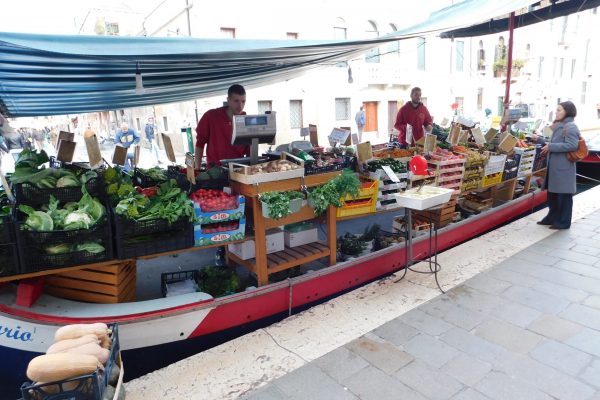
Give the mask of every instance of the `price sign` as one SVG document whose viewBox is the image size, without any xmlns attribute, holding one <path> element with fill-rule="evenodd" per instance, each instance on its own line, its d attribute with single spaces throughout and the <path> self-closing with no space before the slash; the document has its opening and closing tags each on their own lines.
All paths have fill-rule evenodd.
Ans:
<svg viewBox="0 0 600 400">
<path fill-rule="evenodd" d="M 407 123 L 406 128 L 406 136 L 405 138 L 406 142 L 409 146 L 412 144 L 413 140 L 413 129 L 411 125 Z"/>
<path fill-rule="evenodd" d="M 337 143 L 345 143 L 350 135 L 350 131 L 338 128 L 334 128 L 330 134 L 328 139 L 332 142 Z"/>
<path fill-rule="evenodd" d="M 57 160 L 65 162 L 72 162 L 76 144 L 76 142 L 66 140 L 62 139 L 64 140 L 59 140 L 58 144 L 57 155 Z"/>
<path fill-rule="evenodd" d="M 187 152 L 185 157 L 186 173 L 187 178 L 190 183 L 194 184 L 196 183 L 195 176 L 195 160 L 194 155 L 189 152 Z"/>
<path fill-rule="evenodd" d="M 84 133 L 84 140 L 86 147 L 87 152 L 90 165 L 92 169 L 97 168 L 102 165 L 102 156 L 97 139 L 95 132 L 89 130 Z"/>
<path fill-rule="evenodd" d="M 471 129 L 471 133 L 474 139 L 476 144 L 482 146 L 486 143 L 486 139 L 481 130 L 478 126 L 475 128 Z"/>
<path fill-rule="evenodd" d="M 387 175 L 391 181 L 396 182 L 396 183 L 401 181 L 399 179 L 393 171 L 389 166 L 382 166 L 382 168 Z"/>
<path fill-rule="evenodd" d="M 373 155 L 371 143 L 368 140 L 367 142 L 361 143 L 357 145 L 357 153 L 359 161 L 364 162 L 374 157 L 373 156 Z"/>
<path fill-rule="evenodd" d="M 317 126 L 312 124 L 309 124 L 309 128 L 310 142 L 313 146 L 318 146 L 318 139 Z"/>
<path fill-rule="evenodd" d="M 310 135 L 310 131 L 308 127 L 302 127 L 300 131 L 300 135 L 301 137 L 305 137 Z"/>
<path fill-rule="evenodd" d="M 112 159 L 112 163 L 117 165 L 124 166 L 126 162 L 127 154 L 127 150 L 125 147 L 117 145 L 115 147 Z"/>
<path fill-rule="evenodd" d="M 164 143 L 165 150 L 167 157 L 172 163 L 176 162 L 175 154 L 173 148 L 171 139 L 167 134 L 163 133 L 162 132 L 163 145 Z"/>
<path fill-rule="evenodd" d="M 461 130 L 458 139 L 458 143 L 466 143 L 468 140 L 469 135 L 469 131 L 467 130 Z"/>
<path fill-rule="evenodd" d="M 434 135 L 430 134 L 426 134 L 425 136 L 424 145 L 424 150 L 427 154 L 428 153 L 434 152 L 437 146 L 437 137 Z"/>
<path fill-rule="evenodd" d="M 486 132 L 485 137 L 486 142 L 491 142 L 496 136 L 498 132 L 496 129 L 492 128 L 491 128 Z"/>
</svg>

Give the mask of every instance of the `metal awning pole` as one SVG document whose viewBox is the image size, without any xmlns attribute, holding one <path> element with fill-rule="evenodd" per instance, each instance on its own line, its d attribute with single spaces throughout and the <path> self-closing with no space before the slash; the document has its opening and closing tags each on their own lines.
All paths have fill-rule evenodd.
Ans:
<svg viewBox="0 0 600 400">
<path fill-rule="evenodd" d="M 513 11 L 510 15 L 509 24 L 509 31 L 508 50 L 507 59 L 506 82 L 506 86 L 504 100 L 504 108 L 505 112 L 509 107 L 510 99 L 510 90 L 512 70 L 513 54 L 513 38 L 515 17 L 515 13 Z M 505 130 L 505 125 L 502 129 Z"/>
</svg>

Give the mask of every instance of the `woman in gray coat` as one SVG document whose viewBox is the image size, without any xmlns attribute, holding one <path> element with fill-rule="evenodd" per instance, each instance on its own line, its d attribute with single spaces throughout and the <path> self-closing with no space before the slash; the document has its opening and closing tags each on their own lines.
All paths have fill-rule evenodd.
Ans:
<svg viewBox="0 0 600 400">
<path fill-rule="evenodd" d="M 551 229 L 569 229 L 571 224 L 573 196 L 576 192 L 576 164 L 567 159 L 567 152 L 576 151 L 578 147 L 579 130 L 573 121 L 577 113 L 575 105 L 569 101 L 558 104 L 556 112 L 556 119 L 552 127 L 553 133 L 550 142 L 542 148 L 541 153 L 549 155 L 545 185 L 548 191 L 548 214 L 537 224 L 544 225 L 549 225 Z"/>
</svg>

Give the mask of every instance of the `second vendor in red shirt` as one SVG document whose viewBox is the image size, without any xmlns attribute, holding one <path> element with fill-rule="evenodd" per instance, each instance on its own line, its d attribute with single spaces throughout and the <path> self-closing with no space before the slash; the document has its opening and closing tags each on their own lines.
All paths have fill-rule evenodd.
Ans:
<svg viewBox="0 0 600 400">
<path fill-rule="evenodd" d="M 233 129 L 233 116 L 246 114 L 243 110 L 246 102 L 246 93 L 243 86 L 236 84 L 228 88 L 227 106 L 221 107 L 207 111 L 200 120 L 196 129 L 197 137 L 195 153 L 195 161 L 196 169 L 200 169 L 205 146 L 206 150 L 207 165 L 221 165 L 221 160 L 225 159 L 238 158 L 250 155 L 250 146 L 235 146 L 231 144 Z"/>
<path fill-rule="evenodd" d="M 398 112 L 394 126 L 399 132 L 398 140 L 400 144 L 410 145 L 419 140 L 424 136 L 424 128 L 430 133 L 432 129 L 432 118 L 426 106 L 421 101 L 421 89 L 418 87 L 414 87 L 410 93 L 411 101 L 402 106 Z M 412 126 L 412 138 L 411 143 L 407 143 L 406 136 L 407 125 Z"/>
</svg>

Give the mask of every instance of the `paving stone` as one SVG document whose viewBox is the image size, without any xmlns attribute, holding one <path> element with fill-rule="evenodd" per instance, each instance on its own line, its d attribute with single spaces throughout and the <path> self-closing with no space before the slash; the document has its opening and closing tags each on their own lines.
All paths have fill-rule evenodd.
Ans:
<svg viewBox="0 0 600 400">
<path fill-rule="evenodd" d="M 556 248 L 542 244 L 536 243 L 527 248 L 527 250 L 533 253 L 545 255 L 554 250 Z"/>
<path fill-rule="evenodd" d="M 537 319 L 543 314 L 535 309 L 513 302 L 508 303 L 496 308 L 491 311 L 490 314 L 502 320 L 521 327 L 526 327 L 533 321 Z"/>
<path fill-rule="evenodd" d="M 530 307 L 545 313 L 555 314 L 563 310 L 568 306 L 569 302 L 554 296 L 548 295 L 532 289 L 518 286 L 513 286 L 502 293 L 502 297 Z"/>
<path fill-rule="evenodd" d="M 401 346 L 419 333 L 419 331 L 411 326 L 407 325 L 398 318 L 395 318 L 374 330 L 373 333 L 391 343 L 397 346 Z"/>
<path fill-rule="evenodd" d="M 475 387 L 476 390 L 493 399 L 498 400 L 518 399 L 537 400 L 553 400 L 551 397 L 527 383 L 505 374 L 497 372 L 492 372 L 482 379 Z"/>
<path fill-rule="evenodd" d="M 388 342 L 381 343 L 365 337 L 361 337 L 345 345 L 346 348 L 358 355 L 368 362 L 386 373 L 391 374 L 412 361 L 413 357 Z"/>
<path fill-rule="evenodd" d="M 570 249 L 572 251 L 588 255 L 597 257 L 600 256 L 600 247 L 594 247 L 583 245 L 578 244 Z"/>
<path fill-rule="evenodd" d="M 537 243 L 552 247 L 555 249 L 568 249 L 574 246 L 575 244 L 571 238 L 565 237 L 561 235 L 557 232 Z"/>
<path fill-rule="evenodd" d="M 577 238 L 576 242 L 573 247 L 578 245 L 582 245 L 594 248 L 596 248 L 600 247 L 600 243 L 596 240 L 589 237 L 581 237 Z"/>
<path fill-rule="evenodd" d="M 526 268 L 519 267 L 518 270 L 514 269 L 509 269 L 499 266 L 492 269 L 486 274 L 485 279 L 489 276 L 501 280 L 508 282 L 514 285 L 518 285 L 526 287 L 530 287 L 539 282 L 534 278 L 521 272 Z"/>
<path fill-rule="evenodd" d="M 462 384 L 450 376 L 430 366 L 423 362 L 417 360 L 394 374 L 395 378 L 408 386 L 424 395 L 428 398 L 434 400 L 446 400 L 464 388 Z"/>
<path fill-rule="evenodd" d="M 592 295 L 585 299 L 583 302 L 584 305 L 600 310 L 600 296 L 596 295 Z"/>
<path fill-rule="evenodd" d="M 396 379 L 384 373 L 380 370 L 372 366 L 369 366 L 344 381 L 345 386 L 354 394 L 362 400 L 404 399 L 419 400 L 427 400 L 425 397 L 402 383 Z M 310 399 L 308 396 L 306 399 Z"/>
<path fill-rule="evenodd" d="M 453 377 L 462 383 L 469 386 L 473 386 L 483 378 L 492 368 L 491 364 L 480 361 L 465 354 L 461 354 L 456 357 L 444 365 L 443 370 L 444 372 Z"/>
<path fill-rule="evenodd" d="M 457 286 L 445 294 L 451 299 L 453 303 L 469 309 L 485 313 L 491 312 L 495 308 L 507 304 L 508 301 L 498 296 L 488 294 L 465 285 Z"/>
<path fill-rule="evenodd" d="M 471 330 L 486 319 L 486 315 L 480 312 L 462 307 L 453 302 L 448 298 L 442 296 L 435 300 L 429 302 L 424 306 L 418 308 L 435 317 L 441 318 L 447 322 L 466 330 Z"/>
<path fill-rule="evenodd" d="M 290 398 L 284 394 L 278 387 L 273 384 L 268 384 L 262 387 L 247 394 L 241 397 L 242 400 L 287 400 Z"/>
<path fill-rule="evenodd" d="M 553 340 L 545 340 L 530 352 L 530 356 L 537 361 L 573 376 L 579 374 L 592 360 L 592 356 L 586 353 L 564 344 Z"/>
<path fill-rule="evenodd" d="M 522 251 L 512 256 L 518 259 L 524 260 L 536 264 L 540 264 L 550 266 L 554 264 L 560 260 L 560 258 L 552 255 L 552 253 L 549 255 L 541 255 L 525 251 Z"/>
<path fill-rule="evenodd" d="M 600 279 L 600 268 L 594 266 L 566 260 L 563 260 L 553 266 L 576 274 L 594 278 L 596 279 Z"/>
<path fill-rule="evenodd" d="M 273 384 L 291 399 L 298 399 L 347 400 L 358 399 L 352 393 L 336 382 L 324 372 L 313 364 L 308 364 L 274 381 Z"/>
<path fill-rule="evenodd" d="M 506 322 L 498 320 L 490 319 L 476 328 L 473 333 L 482 338 L 494 343 L 498 344 L 511 351 L 518 353 L 527 353 L 537 346 L 537 344 L 544 338 L 541 336 Z"/>
<path fill-rule="evenodd" d="M 566 344 L 598 357 L 600 357 L 600 332 L 587 328 L 581 329 L 581 331 L 565 341 Z"/>
<path fill-rule="evenodd" d="M 543 266 L 536 266 L 535 268 L 531 268 L 528 273 L 536 277 L 542 281 L 546 281 L 572 288 L 583 290 L 590 293 L 596 294 L 600 294 L 600 280 L 580 275 L 563 270 L 555 268 Z"/>
<path fill-rule="evenodd" d="M 323 356 L 314 361 L 314 364 L 326 373 L 332 378 L 339 383 L 360 370 L 368 366 L 369 363 L 355 353 L 342 346 Z"/>
<path fill-rule="evenodd" d="M 504 348 L 467 332 L 465 330 L 458 328 L 454 328 L 441 336 L 440 339 L 446 343 L 482 361 L 491 362 L 498 356 L 506 351 Z"/>
<path fill-rule="evenodd" d="M 511 286 L 511 283 L 504 280 L 499 280 L 488 274 L 484 275 L 486 276 L 479 275 L 467 280 L 464 284 L 468 286 L 490 294 L 498 295 Z"/>
<path fill-rule="evenodd" d="M 551 338 L 560 341 L 565 341 L 578 333 L 584 329 L 583 326 L 566 320 L 554 315 L 544 315 L 530 324 L 527 328 L 532 331 L 540 334 L 548 338 Z"/>
<path fill-rule="evenodd" d="M 564 310 L 558 315 L 565 319 L 575 322 L 593 329 L 600 330 L 600 310 L 590 307 L 583 305 L 575 304 L 571 304 Z"/>
<path fill-rule="evenodd" d="M 416 358 L 421 360 L 436 368 L 439 368 L 459 354 L 459 351 L 443 342 L 427 334 L 419 334 L 404 345 L 404 350 L 408 353 Z"/>
<path fill-rule="evenodd" d="M 583 381 L 588 383 L 595 387 L 600 389 L 600 360 L 596 359 L 593 363 L 584 370 L 580 376 Z M 598 394 L 600 395 L 600 391 Z"/>
<path fill-rule="evenodd" d="M 551 256 L 557 257 L 564 260 L 574 261 L 575 262 L 584 264 L 591 265 L 598 261 L 598 258 L 593 256 L 588 255 L 572 251 L 570 250 L 558 249 L 548 254 Z"/>
<path fill-rule="evenodd" d="M 467 388 L 467 389 L 460 392 L 451 398 L 451 400 L 490 400 L 490 398 L 471 388 Z"/>
<path fill-rule="evenodd" d="M 595 391 L 592 387 L 566 374 L 541 363 L 527 356 L 510 352 L 500 355 L 494 364 L 494 370 L 502 372 L 534 386 L 544 392 L 556 398 L 566 400 L 579 400 L 589 398 Z M 484 394 L 489 395 L 485 391 Z"/>
<path fill-rule="evenodd" d="M 576 289 L 546 281 L 542 281 L 535 284 L 532 288 L 541 292 L 565 299 L 571 302 L 580 302 L 584 299 L 588 297 L 590 294 L 580 289 Z"/>
<path fill-rule="evenodd" d="M 453 326 L 439 318 L 434 317 L 418 309 L 414 309 L 400 317 L 401 321 L 423 332 L 433 336 L 439 335 L 453 328 Z"/>
</svg>

